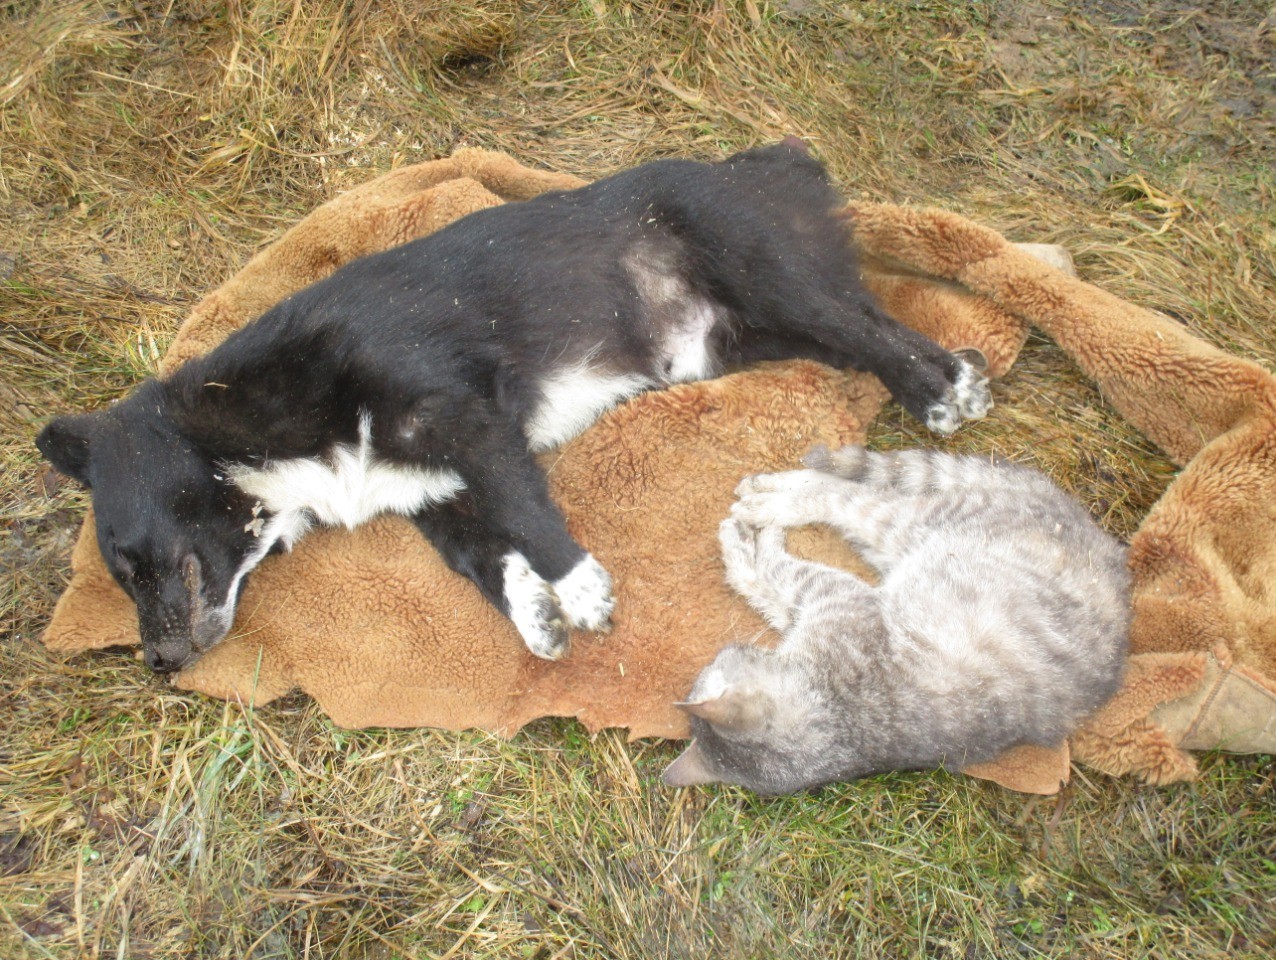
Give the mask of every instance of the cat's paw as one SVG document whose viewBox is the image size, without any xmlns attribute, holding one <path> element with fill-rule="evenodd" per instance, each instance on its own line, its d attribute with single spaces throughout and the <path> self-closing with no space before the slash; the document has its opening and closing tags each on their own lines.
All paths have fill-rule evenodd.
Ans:
<svg viewBox="0 0 1276 960">
<path fill-rule="evenodd" d="M 731 516 L 720 524 L 719 535 L 728 584 L 741 595 L 777 629 L 782 630 L 788 626 L 788 612 L 776 598 L 771 578 L 775 576 L 775 569 L 765 569 L 781 558 L 784 548 L 784 529 L 777 527 L 759 529 Z"/>
<path fill-rule="evenodd" d="M 755 476 L 736 488 L 741 497 L 731 509 L 733 518 L 760 528 L 771 526 L 789 527 L 821 522 L 829 516 L 829 502 L 845 485 L 841 478 L 811 470 L 804 470 Z"/>
<path fill-rule="evenodd" d="M 761 528 L 777 525 L 782 527 L 803 525 L 811 521 L 802 518 L 805 512 L 787 491 L 754 492 L 742 497 L 731 507 L 731 516 L 740 523 L 756 528 Z"/>
<path fill-rule="evenodd" d="M 737 562 L 752 566 L 757 553 L 757 529 L 740 517 L 732 510 L 730 515 L 718 525 L 718 541 L 722 546 L 722 555 L 730 561 Z"/>
<path fill-rule="evenodd" d="M 522 554 L 516 551 L 512 551 L 503 557 L 503 589 L 509 616 L 531 652 L 538 657 L 548 660 L 559 660 L 567 654 L 570 648 L 569 622 L 560 605 L 558 597 L 553 587 L 536 573 Z"/>
<path fill-rule="evenodd" d="M 592 555 L 587 554 L 569 573 L 554 583 L 553 588 L 562 611 L 572 626 L 582 629 L 605 632 L 611 629 L 611 616 L 615 605 L 611 577 Z"/>
<path fill-rule="evenodd" d="M 759 591 L 757 544 L 758 530 L 732 515 L 724 520 L 719 526 L 719 537 L 728 584 L 747 599 L 755 597 Z"/>
<path fill-rule="evenodd" d="M 735 492 L 738 497 L 744 497 L 758 493 L 784 492 L 798 494 L 818 484 L 818 474 L 810 470 L 794 470 L 748 476 L 737 485 Z"/>
</svg>

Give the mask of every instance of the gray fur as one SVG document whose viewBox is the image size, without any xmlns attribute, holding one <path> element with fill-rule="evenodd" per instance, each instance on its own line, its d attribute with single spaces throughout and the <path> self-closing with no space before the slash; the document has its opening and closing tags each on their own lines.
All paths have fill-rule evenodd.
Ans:
<svg viewBox="0 0 1276 960">
<path fill-rule="evenodd" d="M 1039 472 L 1024 467 L 926 450 L 880 453 L 849 446 L 837 452 L 815 451 L 806 470 L 748 477 L 737 490 L 741 498 L 719 530 L 728 580 L 784 637 L 776 650 L 738 644 L 724 649 L 700 675 L 687 701 L 696 741 L 665 773 L 673 785 L 724 781 L 772 795 L 889 770 L 942 767 L 957 770 L 1021 744 L 1056 746 L 1117 690 L 1125 661 L 1130 617 L 1130 582 L 1124 546 L 1099 528 L 1084 509 Z M 831 524 L 881 573 L 877 587 L 843 571 L 793 557 L 785 551 L 785 528 L 813 523 Z"/>
</svg>

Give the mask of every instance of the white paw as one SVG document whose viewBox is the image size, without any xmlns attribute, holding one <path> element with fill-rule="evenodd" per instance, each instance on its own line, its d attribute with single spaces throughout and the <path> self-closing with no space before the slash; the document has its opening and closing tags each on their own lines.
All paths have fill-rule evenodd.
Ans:
<svg viewBox="0 0 1276 960">
<path fill-rule="evenodd" d="M 802 519 L 803 511 L 800 506 L 806 502 L 806 498 L 796 499 L 791 493 L 783 491 L 753 493 L 743 497 L 732 506 L 731 515 L 735 520 L 756 528 L 762 528 L 773 525 L 786 526 L 802 525 L 808 521 Z"/>
<path fill-rule="evenodd" d="M 754 531 L 740 519 L 733 515 L 723 520 L 719 527 L 719 539 L 724 555 L 739 556 L 749 559 L 752 555 Z"/>
<path fill-rule="evenodd" d="M 985 416 L 993 406 L 993 402 L 987 378 L 973 366 L 962 360 L 960 371 L 954 385 L 953 391 L 959 412 L 964 419 L 979 419 Z"/>
<path fill-rule="evenodd" d="M 742 527 L 755 528 L 776 522 L 784 498 L 771 493 L 759 492 L 742 495 L 730 508 L 730 518 Z"/>
<path fill-rule="evenodd" d="M 503 586 L 510 617 L 531 653 L 543 659 L 557 660 L 565 656 L 569 648 L 568 625 L 553 587 L 533 570 L 524 556 L 516 551 L 512 551 L 503 557 Z"/>
<path fill-rule="evenodd" d="M 720 524 L 719 532 L 727 583 L 767 619 L 776 629 L 785 630 L 789 622 L 785 609 L 774 600 L 768 572 L 763 568 L 767 561 L 774 559 L 783 553 L 785 532 L 782 527 L 767 527 L 759 529 L 742 522 L 734 517 L 729 517 Z"/>
<path fill-rule="evenodd" d="M 736 517 L 732 516 L 721 522 L 719 529 L 719 536 L 728 582 L 739 592 L 747 595 L 751 592 L 756 579 L 756 563 L 755 530 Z"/>
<path fill-rule="evenodd" d="M 610 576 L 592 555 L 586 555 L 569 573 L 554 583 L 553 588 L 563 612 L 573 626 L 584 629 L 602 631 L 610 630 L 610 620 L 615 604 Z"/>
<path fill-rule="evenodd" d="M 821 484 L 820 475 L 812 470 L 795 470 L 764 474 L 758 474 L 747 477 L 738 484 L 735 490 L 737 496 L 743 497 L 758 493 L 783 492 L 799 495 L 806 491 L 817 489 Z"/>
<path fill-rule="evenodd" d="M 744 523 L 735 517 L 729 517 L 720 524 L 719 534 L 727 584 L 752 604 L 756 606 L 759 597 L 767 592 L 765 583 L 760 580 L 757 567 L 757 529 Z"/>
<path fill-rule="evenodd" d="M 956 431 L 962 420 L 961 414 L 956 399 L 954 390 L 950 389 L 946 391 L 943 402 L 931 405 L 927 410 L 925 421 L 926 427 L 933 432 L 942 435 L 949 435 Z"/>
<path fill-rule="evenodd" d="M 946 391 L 942 400 L 928 408 L 924 424 L 932 431 L 944 435 L 952 434 L 964 420 L 981 419 L 992 408 L 993 402 L 987 378 L 973 366 L 964 360 L 960 360 L 958 373 L 951 388 Z"/>
</svg>

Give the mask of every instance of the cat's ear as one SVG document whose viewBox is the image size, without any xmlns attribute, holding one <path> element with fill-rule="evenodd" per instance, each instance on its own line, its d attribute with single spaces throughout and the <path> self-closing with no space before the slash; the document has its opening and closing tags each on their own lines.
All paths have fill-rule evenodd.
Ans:
<svg viewBox="0 0 1276 960">
<path fill-rule="evenodd" d="M 662 778 L 667 785 L 675 787 L 686 787 L 720 782 L 720 778 L 711 771 L 702 751 L 694 741 L 664 771 Z"/>
<path fill-rule="evenodd" d="M 756 728 L 765 721 L 767 710 L 765 699 L 758 692 L 734 686 L 725 688 L 715 696 L 703 700 L 675 704 L 690 715 L 701 718 L 718 730 L 741 732 Z"/>
</svg>

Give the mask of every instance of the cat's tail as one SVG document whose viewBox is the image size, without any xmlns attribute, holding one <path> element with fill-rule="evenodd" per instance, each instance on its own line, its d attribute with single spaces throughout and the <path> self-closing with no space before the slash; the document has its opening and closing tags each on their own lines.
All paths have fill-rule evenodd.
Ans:
<svg viewBox="0 0 1276 960">
<path fill-rule="evenodd" d="M 1033 490 L 1044 495 L 1054 487 L 1044 476 L 1032 477 L 1037 472 L 991 457 L 960 456 L 929 448 L 921 448 L 884 452 L 871 451 L 862 446 L 846 446 L 834 451 L 819 445 L 803 458 L 803 464 L 814 470 L 835 475 L 857 483 L 906 496 L 960 489 L 975 491 L 1010 488 L 1026 492 Z"/>
<path fill-rule="evenodd" d="M 862 446 L 846 446 L 834 451 L 822 444 L 814 448 L 803 457 L 802 462 L 807 468 L 853 480 L 863 480 L 869 468 L 869 452 Z"/>
</svg>

